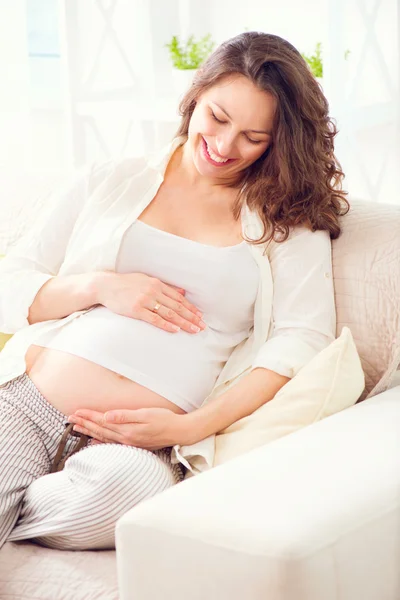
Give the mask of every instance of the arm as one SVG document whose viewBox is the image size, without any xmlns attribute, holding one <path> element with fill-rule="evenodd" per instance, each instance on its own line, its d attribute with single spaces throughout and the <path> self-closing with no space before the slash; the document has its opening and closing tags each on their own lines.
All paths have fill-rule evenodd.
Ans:
<svg viewBox="0 0 400 600">
<path fill-rule="evenodd" d="M 254 361 L 252 368 L 264 367 L 291 378 L 318 353 L 334 341 L 336 334 L 336 315 L 332 269 L 331 242 L 328 231 L 311 231 L 303 226 L 293 229 L 287 241 L 282 243 L 271 242 L 268 254 L 271 266 L 274 288 L 272 313 L 273 325 L 272 336 L 263 344 Z"/>
<path fill-rule="evenodd" d="M 224 429 L 236 421 L 252 413 L 268 401 L 272 399 L 282 386 L 291 379 L 264 368 L 256 368 L 243 377 L 230 389 L 213 400 L 191 413 L 183 415 L 183 422 L 187 421 L 182 431 L 187 438 L 174 443 L 190 445 Z"/>
<path fill-rule="evenodd" d="M 272 242 L 269 247 L 269 257 L 274 285 L 273 306 L 273 329 L 271 337 L 264 343 L 255 358 L 251 371 L 220 396 L 185 417 L 190 438 L 189 445 L 224 429 L 239 419 L 249 415 L 266 402 L 272 399 L 282 386 L 318 353 L 335 339 L 336 317 L 332 277 L 331 244 L 328 232 L 324 231 L 312 232 L 302 226 L 293 230 L 287 241 L 282 243 Z"/>
<path fill-rule="evenodd" d="M 31 229 L 15 246 L 10 248 L 5 259 L 0 264 L 0 330 L 7 333 L 13 333 L 30 324 L 40 321 L 60 318 L 91 305 L 93 290 L 91 274 L 56 277 L 64 258 L 67 246 L 74 226 L 85 201 L 92 191 L 105 177 L 111 168 L 108 162 L 100 166 L 89 168 L 75 177 L 74 182 L 61 190 L 51 198 Z"/>
<path fill-rule="evenodd" d="M 62 276 L 51 276 L 38 291 L 29 309 L 27 320 L 30 325 L 42 321 L 54 319 L 60 319 L 73 313 L 90 307 L 97 303 L 97 281 L 101 274 L 96 272 L 76 275 Z"/>
</svg>

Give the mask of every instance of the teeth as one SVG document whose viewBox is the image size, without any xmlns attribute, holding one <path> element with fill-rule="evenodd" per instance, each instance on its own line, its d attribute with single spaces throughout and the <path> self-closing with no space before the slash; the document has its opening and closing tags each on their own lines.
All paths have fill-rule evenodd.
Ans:
<svg viewBox="0 0 400 600">
<path fill-rule="evenodd" d="M 210 148 L 206 141 L 206 144 L 207 150 L 209 154 L 213 161 L 220 163 L 224 163 L 228 161 L 228 159 L 223 159 L 215 155 Z"/>
</svg>

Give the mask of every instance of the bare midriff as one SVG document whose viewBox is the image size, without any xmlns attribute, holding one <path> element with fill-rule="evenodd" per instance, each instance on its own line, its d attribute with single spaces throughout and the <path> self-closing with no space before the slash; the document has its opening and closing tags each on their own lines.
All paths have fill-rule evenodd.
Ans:
<svg viewBox="0 0 400 600">
<path fill-rule="evenodd" d="M 106 368 L 87 360 L 69 353 L 36 345 L 31 345 L 26 354 L 26 372 L 37 388 L 48 402 L 66 416 L 73 414 L 76 410 L 85 408 L 102 412 L 114 409 L 132 409 L 156 407 L 169 409 L 179 414 L 185 414 L 184 410 L 162 396 L 135 382 Z"/>
</svg>

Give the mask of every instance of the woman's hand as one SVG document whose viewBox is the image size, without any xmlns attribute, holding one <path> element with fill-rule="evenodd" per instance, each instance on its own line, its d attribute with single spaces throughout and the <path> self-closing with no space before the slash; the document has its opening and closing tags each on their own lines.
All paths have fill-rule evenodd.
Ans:
<svg viewBox="0 0 400 600">
<path fill-rule="evenodd" d="M 187 415 L 178 414 L 168 409 L 160 408 L 142 408 L 134 410 L 114 410 L 103 413 L 86 409 L 77 410 L 73 415 L 69 416 L 68 421 L 76 424 L 74 430 L 90 436 L 99 442 L 106 443 L 116 443 L 134 446 L 150 450 L 155 450 L 177 444 L 185 445 L 191 443 L 186 419 Z"/>
<path fill-rule="evenodd" d="M 156 278 L 151 277 L 145 274 L 135 273 L 122 274 L 109 271 L 98 273 L 95 283 L 96 293 L 96 303 L 105 306 L 115 313 L 128 317 L 142 320 L 169 332 L 176 332 L 182 329 L 190 333 L 197 333 L 207 327 L 201 319 L 202 313 L 186 299 L 184 290 L 165 283 Z M 156 312 L 153 311 L 157 304 L 161 305 Z"/>
</svg>

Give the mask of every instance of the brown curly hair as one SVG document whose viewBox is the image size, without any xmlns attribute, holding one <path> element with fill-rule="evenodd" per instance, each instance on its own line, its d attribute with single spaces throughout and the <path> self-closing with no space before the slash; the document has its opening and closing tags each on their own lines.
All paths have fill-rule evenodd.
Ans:
<svg viewBox="0 0 400 600">
<path fill-rule="evenodd" d="M 262 244 L 273 239 L 281 242 L 287 239 L 290 227 L 301 225 L 306 226 L 312 230 L 328 230 L 332 239 L 337 238 L 341 232 L 339 217 L 349 211 L 349 205 L 341 186 L 344 174 L 334 154 L 334 138 L 338 130 L 328 113 L 329 106 L 320 86 L 300 53 L 287 41 L 276 35 L 253 31 L 243 33 L 222 43 L 210 56 L 196 74 L 192 85 L 178 106 L 182 119 L 176 135 L 187 135 L 190 120 L 198 98 L 206 90 L 232 75 L 240 74 L 246 77 L 260 89 L 269 93 L 278 99 L 272 134 L 272 142 L 262 156 L 246 169 L 234 186 L 240 189 L 233 211 L 235 218 L 239 218 L 242 204 L 246 202 L 250 210 L 254 210 L 259 214 L 264 226 L 263 236 L 252 243 Z"/>
</svg>

